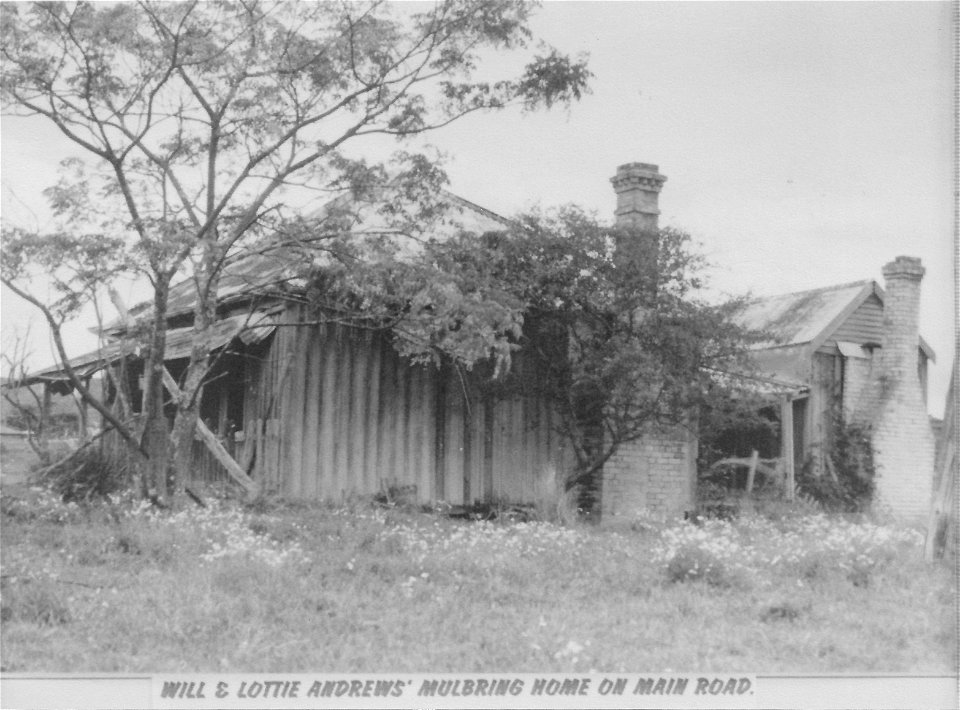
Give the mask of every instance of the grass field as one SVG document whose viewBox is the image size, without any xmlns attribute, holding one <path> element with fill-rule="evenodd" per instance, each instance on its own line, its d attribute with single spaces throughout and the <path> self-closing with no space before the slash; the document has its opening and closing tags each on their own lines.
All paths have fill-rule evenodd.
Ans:
<svg viewBox="0 0 960 710">
<path fill-rule="evenodd" d="M 748 517 L 734 523 L 709 521 L 702 526 L 646 524 L 618 534 L 589 527 L 561 527 L 543 523 L 503 524 L 453 521 L 422 513 L 372 507 L 262 506 L 252 509 L 226 503 L 157 515 L 134 502 L 78 508 L 34 491 L 31 499 L 2 496 L 2 669 L 33 672 L 253 671 L 272 672 L 330 671 L 461 672 L 539 671 L 660 672 L 751 671 L 849 672 L 854 671 L 953 673 L 957 664 L 955 579 L 951 569 L 921 562 L 921 538 L 915 532 L 818 516 Z"/>
</svg>

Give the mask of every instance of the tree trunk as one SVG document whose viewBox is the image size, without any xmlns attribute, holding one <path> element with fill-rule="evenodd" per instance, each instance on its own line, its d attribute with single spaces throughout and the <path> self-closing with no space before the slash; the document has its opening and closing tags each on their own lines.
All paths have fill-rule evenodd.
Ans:
<svg viewBox="0 0 960 710">
<path fill-rule="evenodd" d="M 174 473 L 170 492 L 175 501 L 181 500 L 192 465 L 192 448 L 202 395 L 203 384 L 210 367 L 210 331 L 216 321 L 217 299 L 219 280 L 219 256 L 215 230 L 211 230 L 211 236 L 203 244 L 203 261 L 195 280 L 197 289 L 191 352 L 189 363 L 181 385 L 182 396 L 178 402 L 172 437 Z"/>
<path fill-rule="evenodd" d="M 149 458 L 141 463 L 141 491 L 156 503 L 166 504 L 168 490 L 169 434 L 164 409 L 164 390 L 162 378 L 164 367 L 166 336 L 166 315 L 170 276 L 164 275 L 156 279 L 154 298 L 154 315 L 147 359 L 145 363 L 142 412 L 143 430 L 141 443 Z"/>
</svg>

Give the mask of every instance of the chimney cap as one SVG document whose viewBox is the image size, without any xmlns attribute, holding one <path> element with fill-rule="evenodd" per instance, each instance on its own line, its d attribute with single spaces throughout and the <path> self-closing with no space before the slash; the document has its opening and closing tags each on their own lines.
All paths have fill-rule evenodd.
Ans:
<svg viewBox="0 0 960 710">
<path fill-rule="evenodd" d="M 632 172 L 635 170 L 648 171 L 656 173 L 659 169 L 658 165 L 639 162 L 632 162 L 630 163 L 623 164 L 617 167 L 617 173 Z"/>
<path fill-rule="evenodd" d="M 922 279 L 926 269 L 922 266 L 920 258 L 916 257 L 903 256 L 899 256 L 893 261 L 888 263 L 882 268 L 882 272 L 885 278 L 895 278 L 900 277 Z"/>
<path fill-rule="evenodd" d="M 652 192 L 659 192 L 667 177 L 659 173 L 658 165 L 639 162 L 632 162 L 618 166 L 615 176 L 610 179 L 616 193 L 636 188 L 644 189 Z"/>
</svg>

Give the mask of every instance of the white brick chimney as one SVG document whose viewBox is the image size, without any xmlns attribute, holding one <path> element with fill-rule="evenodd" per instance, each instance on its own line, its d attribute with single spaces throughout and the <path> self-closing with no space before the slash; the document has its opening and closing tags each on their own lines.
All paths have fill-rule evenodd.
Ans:
<svg viewBox="0 0 960 710">
<path fill-rule="evenodd" d="M 904 520 L 924 520 L 929 512 L 933 479 L 935 442 L 924 402 L 923 392 L 918 373 L 918 363 L 920 283 L 925 271 L 918 258 L 901 256 L 883 267 L 885 287 L 882 347 L 874 370 L 877 405 L 872 421 L 872 439 L 876 472 L 876 502 Z"/>
<path fill-rule="evenodd" d="M 676 517 L 695 506 L 697 438 L 687 426 L 651 424 L 642 437 L 622 444 L 603 466 L 601 489 L 601 522 L 606 525 L 628 524 L 641 514 L 651 514 L 657 517 Z M 658 240 L 658 196 L 667 177 L 659 173 L 657 164 L 629 163 L 619 166 L 611 181 L 617 198 L 616 225 L 629 240 L 618 245 L 618 259 L 634 261 L 637 269 L 649 270 L 650 278 L 648 283 L 652 293 L 656 292 Z"/>
<path fill-rule="evenodd" d="M 667 180 L 666 176 L 659 174 L 657 165 L 635 162 L 619 166 L 615 175 L 611 180 L 617 197 L 616 222 L 618 227 L 632 227 L 652 231 L 658 229 L 658 217 L 660 213 L 658 206 L 658 196 L 663 184 Z"/>
</svg>

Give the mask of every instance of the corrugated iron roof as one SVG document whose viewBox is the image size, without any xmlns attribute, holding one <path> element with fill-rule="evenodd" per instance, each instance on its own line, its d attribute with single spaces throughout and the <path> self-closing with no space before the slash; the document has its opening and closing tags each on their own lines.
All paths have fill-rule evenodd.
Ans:
<svg viewBox="0 0 960 710">
<path fill-rule="evenodd" d="M 247 344 L 261 341 L 276 329 L 275 317 L 268 312 L 259 311 L 251 313 L 238 314 L 218 321 L 209 332 L 207 344 L 210 350 L 216 350 L 227 345 L 236 338 Z M 91 376 L 101 369 L 126 357 L 139 357 L 141 349 L 138 343 L 129 338 L 106 344 L 96 350 L 71 358 L 69 362 L 72 368 L 81 379 Z M 194 342 L 193 326 L 168 330 L 166 334 L 165 360 L 169 361 L 189 357 Z M 17 387 L 39 382 L 64 383 L 70 381 L 62 365 L 29 374 L 17 383 Z"/>
<path fill-rule="evenodd" d="M 754 346 L 760 348 L 806 344 L 813 341 L 835 322 L 854 303 L 869 295 L 875 285 L 873 281 L 867 280 L 799 292 L 760 298 L 748 302 L 735 318 L 740 325 L 748 329 L 763 331 L 770 334 L 772 339 Z"/>
<path fill-rule="evenodd" d="M 248 253 L 231 261 L 223 268 L 218 286 L 218 301 L 222 305 L 245 300 L 254 295 L 267 295 L 297 290 L 303 285 L 298 282 L 302 266 L 316 262 L 317 253 L 292 245 L 286 247 L 266 246 L 263 253 Z M 477 232 L 501 231 L 512 225 L 511 221 L 452 193 L 441 191 L 446 208 L 429 226 L 429 237 L 437 239 L 449 238 L 462 230 Z M 380 212 L 381 202 L 350 203 L 346 195 L 326 204 L 308 215 L 308 219 L 320 220 L 348 204 L 351 210 L 352 230 L 365 233 L 391 230 L 390 220 Z M 189 277 L 171 287 L 167 306 L 168 318 L 192 312 L 195 301 L 195 284 Z M 147 301 L 130 308 L 130 315 L 140 321 L 152 311 L 152 303 Z M 418 253 L 421 243 L 416 239 L 406 239 L 398 231 L 396 237 L 404 240 L 402 251 L 409 254 Z M 104 327 L 104 332 L 117 334 L 123 330 L 121 320 L 115 320 Z"/>
<path fill-rule="evenodd" d="M 812 344 L 818 346 L 873 293 L 883 303 L 885 293 L 879 284 L 871 279 L 815 289 L 760 298 L 748 302 L 734 318 L 741 327 L 768 333 L 772 339 L 754 345 L 753 349 L 760 350 Z M 918 346 L 930 360 L 935 362 L 935 353 L 921 335 Z"/>
</svg>

